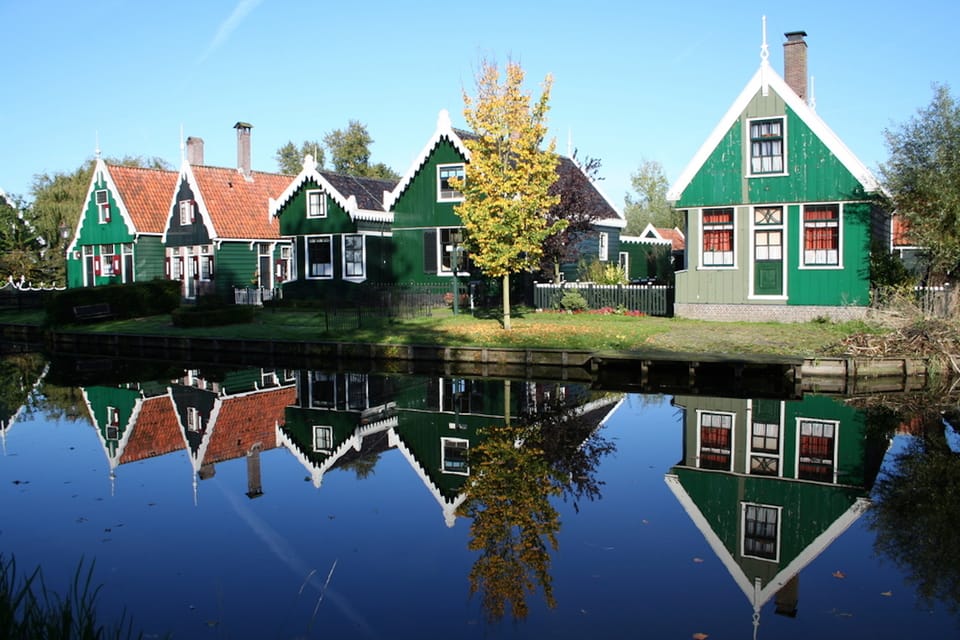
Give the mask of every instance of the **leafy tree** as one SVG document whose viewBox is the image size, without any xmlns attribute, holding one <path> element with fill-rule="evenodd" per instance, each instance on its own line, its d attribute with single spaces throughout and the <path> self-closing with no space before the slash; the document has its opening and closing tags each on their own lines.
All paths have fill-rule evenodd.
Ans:
<svg viewBox="0 0 960 640">
<path fill-rule="evenodd" d="M 38 283 L 42 280 L 42 273 L 39 266 L 40 258 L 46 247 L 46 240 L 39 236 L 31 222 L 25 217 L 26 205 L 19 196 L 6 196 L 0 192 L 0 280 L 6 281 L 9 277 L 15 280 L 23 279 L 27 282 Z"/>
<path fill-rule="evenodd" d="M 884 131 L 890 156 L 880 171 L 893 208 L 905 221 L 914 244 L 922 247 L 928 276 L 950 276 L 960 265 L 960 107 L 946 85 L 934 85 L 934 95 L 930 104 L 898 127 Z"/>
<path fill-rule="evenodd" d="M 550 194 L 559 196 L 559 202 L 549 209 L 547 216 L 549 226 L 561 221 L 566 221 L 563 230 L 548 237 L 543 244 L 543 254 L 540 270 L 556 283 L 560 282 L 560 268 L 561 264 L 578 262 L 580 239 L 593 232 L 592 223 L 601 217 L 605 209 L 605 203 L 602 198 L 598 198 L 590 183 L 603 179 L 598 176 L 601 162 L 598 158 L 586 157 L 581 164 L 577 157 L 577 150 L 574 150 L 571 160 L 578 169 L 558 171 L 558 176 L 550 189 Z"/>
<path fill-rule="evenodd" d="M 680 228 L 683 223 L 681 215 L 670 206 L 666 196 L 669 185 L 660 162 L 653 160 L 642 160 L 639 168 L 631 176 L 631 184 L 636 196 L 627 194 L 625 198 L 626 235 L 639 235 L 649 222 L 659 228 Z"/>
<path fill-rule="evenodd" d="M 398 174 L 382 163 L 370 165 L 370 152 L 369 148 L 373 141 L 365 125 L 356 120 L 351 120 L 346 129 L 336 129 L 326 134 L 323 141 L 330 153 L 334 171 L 348 175 L 366 177 L 395 180 L 399 178 Z"/>
<path fill-rule="evenodd" d="M 536 269 L 540 264 L 546 239 L 564 229 L 565 220 L 548 221 L 547 214 L 561 199 L 549 191 L 556 179 L 557 156 L 554 152 L 555 142 L 551 140 L 546 149 L 541 148 L 547 131 L 546 120 L 552 78 L 547 75 L 542 94 L 531 104 L 531 95 L 522 90 L 524 73 L 519 64 L 508 61 L 502 85 L 498 66 L 493 62 L 483 61 L 476 79 L 476 98 L 464 93 L 464 117 L 475 135 L 464 141 L 471 154 L 468 179 L 453 181 L 466 198 L 455 208 L 466 230 L 465 245 L 475 265 L 488 277 L 503 278 L 503 328 L 510 331 L 509 274 Z"/>
<path fill-rule="evenodd" d="M 323 168 L 325 161 L 325 152 L 323 147 L 319 142 L 306 140 L 298 147 L 291 140 L 278 149 L 275 156 L 280 172 L 284 174 L 296 175 L 301 171 L 304 157 L 309 154 L 314 158 L 319 168 Z"/>
</svg>

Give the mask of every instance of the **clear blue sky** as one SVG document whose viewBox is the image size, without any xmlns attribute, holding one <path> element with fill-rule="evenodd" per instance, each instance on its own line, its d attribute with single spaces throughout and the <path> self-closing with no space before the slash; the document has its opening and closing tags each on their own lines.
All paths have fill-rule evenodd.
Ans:
<svg viewBox="0 0 960 640">
<path fill-rule="evenodd" d="M 0 0 L 0 60 L 6 94 L 0 105 L 0 189 L 27 197 L 35 173 L 70 172 L 94 154 L 97 141 L 105 157 L 158 156 L 179 168 L 180 132 L 205 139 L 205 164 L 236 166 L 235 121 L 252 122 L 253 169 L 276 172 L 275 152 L 284 142 L 317 139 L 355 119 L 365 124 L 373 138 L 372 161 L 385 163 L 402 174 L 433 132 L 439 109 L 449 109 L 455 126 L 462 126 L 462 92 L 471 91 L 480 58 L 519 61 L 534 92 L 548 72 L 554 76 L 549 121 L 559 149 L 565 153 L 570 137 L 581 154 L 602 159 L 601 187 L 619 207 L 630 188 L 630 176 L 645 158 L 662 162 L 668 179 L 673 182 L 758 67 L 762 16 L 766 14 L 772 66 L 781 74 L 783 32 L 805 29 L 818 113 L 864 163 L 873 170 L 887 158 L 882 130 L 909 118 L 930 102 L 933 82 L 949 84 L 955 96 L 960 92 L 960 3 L 944 0 L 885 1 L 869 3 L 813 0 L 791 3 L 738 0 L 701 2 L 574 1 L 528 2 L 522 0 L 438 3 L 369 0 L 363 3 L 283 0 L 101 1 Z"/>
</svg>

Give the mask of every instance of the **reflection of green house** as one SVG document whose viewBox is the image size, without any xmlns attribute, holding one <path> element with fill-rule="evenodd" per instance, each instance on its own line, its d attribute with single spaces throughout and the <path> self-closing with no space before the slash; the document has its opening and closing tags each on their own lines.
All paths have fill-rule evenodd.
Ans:
<svg viewBox="0 0 960 640">
<path fill-rule="evenodd" d="M 818 317 L 845 319 L 863 317 L 870 302 L 869 261 L 872 241 L 879 241 L 887 251 L 889 221 L 871 205 L 871 198 L 881 190 L 878 181 L 819 116 L 808 101 L 805 32 L 791 32 L 784 45 L 784 78 L 771 68 L 764 40 L 759 68 L 671 188 L 667 198 L 686 215 L 686 267 L 676 275 L 675 315 L 682 317 L 734 320 L 806 320 Z"/>
<path fill-rule="evenodd" d="M 684 409 L 683 459 L 665 477 L 667 484 L 750 602 L 757 616 L 764 604 L 774 598 L 778 614 L 796 615 L 798 596 L 798 573 L 863 514 L 869 504 L 868 493 L 876 476 L 887 443 L 881 438 L 875 441 L 868 433 L 864 413 L 830 397 L 810 396 L 798 401 L 752 400 L 676 396 L 674 403 Z"/>
</svg>

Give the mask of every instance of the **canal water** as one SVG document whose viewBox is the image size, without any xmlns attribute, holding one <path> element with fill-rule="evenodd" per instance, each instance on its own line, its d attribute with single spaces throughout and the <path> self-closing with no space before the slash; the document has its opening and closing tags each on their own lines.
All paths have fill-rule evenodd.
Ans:
<svg viewBox="0 0 960 640">
<path fill-rule="evenodd" d="M 110 624 L 125 612 L 146 637 L 203 638 L 873 638 L 958 637 L 956 525 L 960 506 L 949 501 L 960 477 L 955 430 L 923 394 L 854 397 L 808 394 L 797 399 L 622 394 L 560 381 L 448 378 L 335 370 L 230 369 L 86 360 L 48 362 L 38 355 L 20 354 L 0 359 L 0 417 L 2 425 L 0 553 L 24 575 L 39 566 L 48 591 L 65 593 L 78 571 L 92 569 L 99 619 Z"/>
</svg>

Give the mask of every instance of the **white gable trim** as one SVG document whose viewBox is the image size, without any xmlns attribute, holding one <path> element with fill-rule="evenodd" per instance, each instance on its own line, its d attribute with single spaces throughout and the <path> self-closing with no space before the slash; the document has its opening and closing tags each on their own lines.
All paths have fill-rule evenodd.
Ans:
<svg viewBox="0 0 960 640">
<path fill-rule="evenodd" d="M 174 214 L 174 209 L 178 204 L 178 193 L 182 182 L 186 180 L 194 196 L 194 200 L 198 208 L 198 213 L 202 214 L 202 219 L 211 243 L 216 242 L 218 238 L 204 200 L 189 162 L 184 160 L 170 200 L 166 224 L 162 236 L 162 242 L 166 246 L 168 233 Z"/>
<path fill-rule="evenodd" d="M 103 159 L 98 157 L 96 161 L 86 196 L 83 203 L 83 211 L 78 220 L 70 243 L 65 250 L 66 255 L 75 250 L 80 238 L 80 232 L 85 220 L 85 216 L 89 207 L 94 192 L 98 190 L 95 186 L 99 180 L 103 180 L 106 188 L 113 197 L 117 205 L 118 211 L 130 235 L 137 236 L 137 231 L 116 184 L 113 179 L 108 166 Z"/>
<path fill-rule="evenodd" d="M 667 199 L 671 202 L 678 201 L 690 183 L 757 93 L 767 88 L 773 90 L 797 115 L 860 183 L 867 192 L 875 192 L 881 189 L 878 181 L 869 170 L 847 147 L 811 107 L 806 104 L 765 60 L 729 109 L 680 175 L 667 194 Z"/>
<path fill-rule="evenodd" d="M 448 140 L 469 163 L 470 152 L 458 135 L 454 132 L 448 111 L 444 109 L 439 112 L 436 128 L 430 139 L 409 167 L 407 171 L 392 192 L 384 192 L 384 208 L 390 210 L 408 186 L 416 174 L 442 139 Z"/>
</svg>

